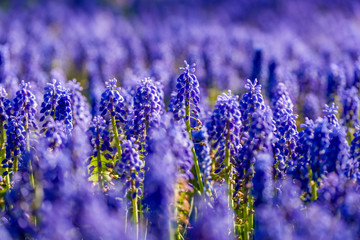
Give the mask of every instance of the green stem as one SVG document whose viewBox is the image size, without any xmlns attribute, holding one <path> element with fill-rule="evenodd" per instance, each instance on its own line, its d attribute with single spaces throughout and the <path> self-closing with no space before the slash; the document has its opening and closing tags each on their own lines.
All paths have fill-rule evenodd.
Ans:
<svg viewBox="0 0 360 240">
<path fill-rule="evenodd" d="M 253 195 L 249 194 L 249 212 L 248 219 L 249 227 L 249 231 L 252 232 L 253 230 L 253 217 L 254 219 L 253 210 L 253 205 L 254 201 L 252 196 Z"/>
<path fill-rule="evenodd" d="M 28 117 L 26 117 L 26 123 L 24 128 L 26 133 L 26 150 L 29 154 L 30 152 L 30 140 L 28 124 Z M 29 158 L 28 166 L 30 174 L 29 173 L 30 181 L 30 182 L 33 188 L 35 189 L 35 183 L 33 169 L 32 165 L 31 158 Z"/>
<path fill-rule="evenodd" d="M 311 200 L 313 201 L 317 200 L 317 185 L 313 180 L 313 183 L 311 187 L 312 195 Z"/>
<path fill-rule="evenodd" d="M 133 215 L 133 220 L 135 224 L 136 230 L 136 239 L 139 239 L 139 231 L 138 214 L 137 197 L 137 196 L 133 199 L 132 199 Z"/>
<path fill-rule="evenodd" d="M 204 189 L 201 174 L 199 164 L 197 158 L 196 151 L 195 153 L 194 145 L 191 150 L 192 150 L 194 165 L 199 187 L 199 189 L 202 195 L 204 193 Z M 190 118 L 190 103 L 187 107 L 186 105 L 186 115 L 188 118 L 188 120 L 186 122 L 186 129 L 189 134 L 190 140 L 192 141 L 191 127 Z M 189 99 L 188 101 L 190 101 Z"/>
<path fill-rule="evenodd" d="M 225 179 L 228 185 L 229 191 L 228 207 L 231 208 L 233 208 L 233 199 L 232 197 L 233 193 L 233 189 L 231 176 L 232 172 L 232 166 L 230 160 L 230 149 L 227 147 L 226 147 L 225 154 L 225 166 L 226 168 Z M 227 146 L 228 146 L 228 143 L 230 135 L 228 132 L 228 137 L 227 135 L 225 146 Z"/>
<path fill-rule="evenodd" d="M 98 179 L 100 190 L 104 189 L 103 188 L 102 175 L 102 165 L 101 158 L 100 149 L 100 145 L 98 145 L 96 146 L 97 150 L 97 156 L 98 172 Z"/>
<path fill-rule="evenodd" d="M 178 213 L 177 200 L 177 196 L 179 189 L 179 187 L 177 183 L 176 186 L 174 193 L 175 204 L 174 207 L 174 214 L 173 219 L 174 219 L 176 224 L 176 228 L 174 228 L 174 226 L 172 222 L 172 218 L 170 216 L 169 221 L 169 226 L 170 240 L 180 239 L 179 238 L 179 232 L 177 226 L 177 217 Z"/>
<path fill-rule="evenodd" d="M 5 147 L 6 137 L 6 133 L 4 128 L 4 124 L 2 120 L 0 123 L 1 139 L 0 137 L 1 151 L 1 160 L 4 160 L 6 157 L 6 151 Z M 5 178 L 7 189 L 10 189 L 10 174 L 6 174 L 8 175 Z M 6 168 L 6 171 L 9 173 L 9 168 Z"/>
<path fill-rule="evenodd" d="M 311 185 L 311 191 L 312 195 L 311 197 L 311 201 L 313 201 L 317 200 L 317 185 L 315 181 L 313 179 L 313 173 L 311 168 L 309 166 L 309 182 L 310 180 L 309 184 Z"/>
<path fill-rule="evenodd" d="M 248 223 L 248 208 L 247 204 L 248 204 L 247 194 L 248 190 L 246 186 L 246 180 L 245 178 L 242 189 L 243 191 L 244 196 L 243 201 L 243 213 L 242 217 L 243 223 L 243 238 L 244 240 L 248 240 L 249 239 L 248 230 L 249 232 Z"/>
<path fill-rule="evenodd" d="M 122 151 L 120 142 L 119 138 L 118 131 L 116 124 L 116 122 L 114 116 L 111 116 L 111 119 L 113 131 L 115 137 L 115 141 L 118 154 L 118 158 L 119 160 L 121 159 Z"/>
<path fill-rule="evenodd" d="M 15 174 L 18 170 L 18 157 L 14 157 L 14 163 L 13 164 L 14 172 Z"/>
</svg>

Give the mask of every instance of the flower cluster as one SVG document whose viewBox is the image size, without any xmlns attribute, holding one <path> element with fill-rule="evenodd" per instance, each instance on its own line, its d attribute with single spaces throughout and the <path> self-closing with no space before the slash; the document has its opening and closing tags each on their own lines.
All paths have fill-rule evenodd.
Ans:
<svg viewBox="0 0 360 240">
<path fill-rule="evenodd" d="M 111 137 L 110 133 L 107 129 L 106 121 L 100 116 L 95 116 L 90 124 L 89 131 L 88 129 L 90 143 L 93 149 L 93 153 L 89 160 L 90 164 L 89 169 L 89 174 L 97 176 L 100 185 L 102 185 L 103 171 L 106 167 L 104 158 L 108 160 L 113 157 L 109 154 L 114 150 L 111 146 Z M 103 154 L 103 158 L 102 157 Z"/>
<path fill-rule="evenodd" d="M 106 89 L 103 93 L 101 97 L 100 106 L 99 108 L 100 114 L 106 121 L 110 121 L 110 118 L 115 118 L 116 122 L 125 123 L 126 117 L 126 113 L 124 110 L 124 99 L 120 94 L 120 90 L 116 85 L 117 81 L 116 79 L 112 79 L 107 82 L 106 83 Z"/>
<path fill-rule="evenodd" d="M 223 93 L 222 95 L 218 96 L 217 100 L 215 104 L 215 108 L 211 117 L 208 131 L 209 135 L 209 141 L 212 142 L 212 148 L 217 149 L 216 158 L 218 165 L 216 172 L 220 172 L 221 170 L 225 168 L 225 163 L 226 151 L 229 151 L 230 157 L 232 162 L 234 161 L 234 157 L 238 154 L 239 149 L 241 149 L 240 137 L 240 133 L 242 125 L 241 118 L 241 113 L 239 109 L 238 96 L 232 96 L 230 90 L 227 94 Z"/>
<path fill-rule="evenodd" d="M 192 132 L 194 144 L 194 148 L 199 162 L 200 170 L 203 175 L 203 182 L 204 182 L 207 189 L 208 189 L 212 188 L 210 184 L 211 182 L 212 160 L 210 156 L 210 146 L 207 144 L 208 140 L 208 135 L 205 129 L 203 128 L 198 131 L 194 131 Z"/>
<path fill-rule="evenodd" d="M 120 1 L 88 0 L 45 1 L 41 0 L 1 0 L 0 7 L 0 240 L 17 239 L 117 239 L 134 240 L 181 239 L 242 240 L 265 239 L 360 239 L 360 132 L 359 121 L 360 57 L 359 32 L 360 2 L 356 0 L 276 1 L 201 1 L 179 0 L 165 1 L 124 0 Z M 189 59 L 178 73 L 176 67 L 181 59 Z M 311 18 L 303 18 L 306 12 Z"/>
<path fill-rule="evenodd" d="M 31 88 L 31 84 L 26 82 L 22 81 L 20 85 L 20 90 L 17 91 L 13 103 L 13 111 L 17 117 L 18 116 L 22 120 L 25 127 L 28 132 L 31 127 L 37 130 L 37 123 L 35 117 L 37 104 L 35 95 L 32 93 Z"/>
<path fill-rule="evenodd" d="M 55 120 L 62 121 L 64 121 L 64 123 L 67 127 L 68 130 L 72 130 L 73 129 L 73 125 L 72 121 L 73 121 L 72 111 L 71 104 L 71 100 L 69 92 L 65 91 L 62 96 L 59 98 L 58 103 L 55 110 Z"/>
<path fill-rule="evenodd" d="M 272 101 L 273 116 L 275 123 L 276 128 L 275 133 L 276 140 L 274 143 L 274 153 L 277 167 L 276 170 L 279 178 L 283 178 L 286 171 L 286 167 L 289 159 L 293 158 L 298 138 L 298 133 L 296 123 L 297 115 L 293 113 L 293 105 L 291 100 L 283 83 L 279 83 L 275 90 L 274 97 Z"/>
<path fill-rule="evenodd" d="M 117 163 L 115 167 L 126 187 L 127 192 L 133 199 L 142 195 L 141 185 L 144 178 L 144 175 L 142 170 L 144 165 L 143 161 L 140 159 L 139 154 L 136 150 L 136 147 L 131 140 L 124 140 L 122 145 L 123 149 L 122 155 L 121 157 L 121 161 Z"/>
<path fill-rule="evenodd" d="M 159 125 L 160 119 L 162 112 L 162 106 L 161 101 L 162 99 L 160 86 L 154 82 L 149 78 L 145 78 L 137 85 L 135 94 L 134 99 L 134 103 L 132 115 L 127 124 L 128 124 L 127 130 L 128 134 L 136 139 L 145 140 L 140 138 L 145 138 L 150 127 L 155 127 Z"/>
<path fill-rule="evenodd" d="M 253 84 L 248 78 L 246 85 L 245 83 L 245 87 L 249 91 L 243 95 L 240 101 L 241 121 L 242 119 L 243 127 L 243 131 L 246 132 L 249 130 L 249 126 L 252 121 L 252 114 L 258 110 L 262 111 L 265 110 L 265 106 L 262 94 L 261 93 L 261 85 L 256 83 L 258 83 L 257 79 L 255 79 Z"/>
<path fill-rule="evenodd" d="M 172 98 L 172 103 L 170 107 L 171 110 L 174 114 L 174 118 L 177 120 L 184 118 L 185 121 L 191 120 L 191 126 L 196 126 L 199 117 L 200 111 L 199 107 L 200 97 L 199 83 L 196 77 L 192 72 L 195 72 L 195 64 L 190 65 L 184 60 L 185 67 L 178 68 L 184 72 L 178 77 L 176 87 L 176 94 Z"/>
<path fill-rule="evenodd" d="M 6 132 L 7 143 L 6 144 L 6 159 L 2 160 L 3 168 L 7 168 L 12 169 L 13 172 L 16 172 L 18 170 L 20 161 L 22 156 L 22 154 L 25 150 L 26 144 L 25 134 L 26 135 L 24 126 L 23 125 L 23 119 L 20 117 L 16 117 L 12 116 L 9 120 Z M 8 174 L 5 171 L 3 175 L 4 175 Z"/>
<path fill-rule="evenodd" d="M 43 101 L 41 105 L 41 108 L 40 113 L 44 115 L 41 117 L 40 122 L 43 122 L 49 116 L 53 118 L 55 118 L 55 113 L 58 102 L 61 97 L 65 91 L 60 82 L 54 79 L 53 79 L 51 83 L 47 83 L 46 87 L 44 88 L 45 92 L 43 97 Z"/>
</svg>

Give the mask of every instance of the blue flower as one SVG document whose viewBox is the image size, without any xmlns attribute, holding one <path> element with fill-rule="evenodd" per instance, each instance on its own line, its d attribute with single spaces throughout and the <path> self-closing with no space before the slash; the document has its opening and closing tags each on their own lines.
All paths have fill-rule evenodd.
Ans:
<svg viewBox="0 0 360 240">
<path fill-rule="evenodd" d="M 15 115 L 20 118 L 23 122 L 23 124 L 26 129 L 26 131 L 30 131 L 30 128 L 38 129 L 38 127 L 35 118 L 37 104 L 35 95 L 31 92 L 31 84 L 29 83 L 25 83 L 23 80 L 20 85 L 20 90 L 17 91 L 13 103 L 14 101 L 13 110 Z"/>
<path fill-rule="evenodd" d="M 190 65 L 184 60 L 185 67 L 178 68 L 184 72 L 178 77 L 176 87 L 176 94 L 173 95 L 169 108 L 174 114 L 174 119 L 179 120 L 185 118 L 184 120 L 187 121 L 190 119 L 192 128 L 199 124 L 199 120 L 198 120 L 200 112 L 199 104 L 200 100 L 200 96 L 199 83 L 195 75 L 190 72 L 195 72 L 195 64 Z M 188 108 L 189 112 L 186 112 Z"/>
<path fill-rule="evenodd" d="M 309 165 L 312 171 L 312 178 L 319 186 L 321 179 L 325 176 L 327 156 L 326 153 L 330 143 L 330 134 L 327 120 L 320 119 L 315 123 L 313 135 L 310 142 L 308 144 L 310 145 L 309 152 Z"/>
<path fill-rule="evenodd" d="M 23 120 L 21 116 L 16 117 L 12 115 L 8 122 L 6 133 L 6 159 L 2 160 L 2 168 L 8 168 L 12 170 L 12 172 L 16 172 L 21 162 L 22 154 L 25 150 L 26 144 L 26 134 L 25 129 L 23 125 Z"/>
<path fill-rule="evenodd" d="M 286 167 L 289 159 L 293 158 L 293 157 L 298 139 L 298 133 L 296 123 L 297 115 L 293 113 L 293 105 L 291 100 L 283 83 L 279 83 L 276 88 L 272 102 L 273 116 L 276 128 L 274 133 L 276 139 L 273 144 L 274 144 L 274 153 L 277 167 L 276 168 L 276 174 L 279 178 L 283 178 L 286 171 Z"/>
<path fill-rule="evenodd" d="M 133 199 L 142 195 L 142 191 L 141 187 L 144 177 L 143 171 L 144 163 L 140 158 L 137 150 L 137 146 L 130 140 L 124 140 L 122 146 L 123 150 L 122 152 L 121 161 L 116 163 L 115 168 L 126 188 L 126 190 Z"/>
<path fill-rule="evenodd" d="M 142 143 L 145 139 L 147 134 L 151 127 L 156 127 L 159 125 L 161 114 L 163 113 L 162 102 L 163 97 L 161 87 L 149 78 L 145 78 L 136 86 L 136 90 L 134 98 L 132 117 L 129 118 L 127 125 L 127 135 L 140 140 Z"/>
<path fill-rule="evenodd" d="M 68 131 L 71 131 L 73 128 L 73 120 L 71 104 L 71 100 L 70 95 L 68 91 L 65 91 L 61 96 L 58 101 L 57 105 L 55 109 L 55 120 L 60 121 L 64 121 L 64 123 L 66 126 Z"/>
<path fill-rule="evenodd" d="M 125 123 L 126 117 L 126 113 L 124 109 L 124 99 L 120 94 L 120 89 L 116 85 L 117 80 L 114 78 L 105 83 L 106 85 L 106 90 L 102 93 L 101 98 L 99 112 L 100 110 L 100 115 L 108 122 L 109 122 L 111 117 L 114 117 L 116 122 Z"/>
<path fill-rule="evenodd" d="M 0 88 L 0 121 L 4 123 L 4 122 L 8 120 L 8 119 L 11 114 L 12 102 L 6 97 L 8 96 L 6 91 L 4 88 Z"/>
<path fill-rule="evenodd" d="M 210 189 L 211 177 L 212 164 L 212 160 L 210 156 L 210 148 L 208 142 L 208 136 L 206 130 L 203 128 L 198 131 L 193 130 L 192 134 L 193 134 L 194 147 L 198 158 L 200 170 L 203 175 L 203 182 L 204 182 L 207 189 Z"/>
<path fill-rule="evenodd" d="M 326 104 L 325 105 L 325 109 L 324 107 L 323 113 L 325 114 L 325 118 L 326 118 L 328 123 L 333 126 L 338 127 L 339 125 L 338 119 L 337 119 L 336 115 L 338 112 L 338 106 L 335 105 L 335 103 L 332 103 L 330 106 Z"/>
<path fill-rule="evenodd" d="M 106 169 L 106 160 L 112 159 L 111 153 L 113 152 L 113 148 L 111 146 L 111 137 L 110 133 L 107 129 L 107 125 L 105 120 L 100 116 L 95 116 L 90 124 L 88 132 L 90 143 L 93 149 L 93 155 L 89 159 L 89 171 L 90 175 L 94 175 L 97 176 L 97 180 L 101 188 L 103 187 L 103 183 L 104 177 L 103 170 Z M 105 159 L 101 157 L 103 155 Z"/>
<path fill-rule="evenodd" d="M 255 111 L 258 110 L 262 111 L 265 110 L 265 106 L 262 94 L 261 93 L 261 85 L 256 84 L 258 83 L 257 79 L 255 79 L 253 84 L 248 78 L 246 85 L 245 83 L 245 88 L 249 90 L 247 93 L 243 94 L 242 99 L 241 97 L 240 103 L 241 119 L 243 124 L 243 128 L 242 130 L 243 132 L 247 132 L 249 128 L 249 124 L 250 124 L 252 120 L 252 116 Z"/>
<path fill-rule="evenodd" d="M 55 119 L 55 113 L 58 102 L 62 95 L 64 94 L 65 90 L 62 86 L 60 82 L 54 79 L 53 79 L 51 83 L 47 83 L 47 84 L 45 88 L 45 92 L 43 97 L 43 101 L 41 105 L 41 109 L 40 113 L 44 115 L 40 118 L 40 122 L 43 122 L 49 116 L 50 116 Z M 43 124 L 46 125 L 46 124 L 47 123 Z"/>
<path fill-rule="evenodd" d="M 272 117 L 272 113 L 270 109 L 266 107 L 265 111 L 259 109 L 252 113 L 252 120 L 248 128 L 248 136 L 244 143 L 242 148 L 239 153 L 236 159 L 235 165 L 238 176 L 238 185 L 245 179 L 245 183 L 251 179 L 254 172 L 254 164 L 256 160 L 254 157 L 258 152 L 265 152 L 269 153 L 272 152 L 272 146 L 274 126 Z"/>
<path fill-rule="evenodd" d="M 230 90 L 228 94 L 222 93 L 224 94 L 218 96 L 217 100 L 215 103 L 215 108 L 211 117 L 208 131 L 209 135 L 209 141 L 212 142 L 212 148 L 217 150 L 216 154 L 217 168 L 216 173 L 220 172 L 225 166 L 224 158 L 225 160 L 226 149 L 230 149 L 230 157 L 232 162 L 234 162 L 234 158 L 238 153 L 239 149 L 241 149 L 240 137 L 240 133 L 242 125 L 241 120 L 241 113 L 239 109 L 238 96 L 232 96 Z"/>
</svg>

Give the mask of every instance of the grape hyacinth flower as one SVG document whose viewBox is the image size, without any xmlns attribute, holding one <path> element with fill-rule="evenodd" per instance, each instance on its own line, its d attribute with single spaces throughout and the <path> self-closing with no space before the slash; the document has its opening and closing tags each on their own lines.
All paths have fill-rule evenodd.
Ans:
<svg viewBox="0 0 360 240">
<path fill-rule="evenodd" d="M 350 158 L 346 165 L 345 176 L 351 179 L 353 179 L 357 181 L 360 181 L 360 126 L 356 126 L 356 130 L 354 134 L 353 135 L 353 140 L 351 141 L 350 152 Z"/>
<path fill-rule="evenodd" d="M 208 142 L 208 135 L 204 127 L 198 131 L 192 130 L 194 144 L 195 152 L 196 152 L 199 163 L 200 170 L 203 175 L 203 181 L 206 189 L 210 191 L 211 185 L 210 187 L 211 181 L 212 159 L 211 160 L 210 153 L 210 148 Z"/>
<path fill-rule="evenodd" d="M 36 124 L 35 117 L 37 104 L 35 95 L 31 92 L 31 83 L 25 83 L 23 80 L 20 85 L 20 90 L 17 91 L 13 103 L 13 110 L 15 114 L 17 119 L 22 121 L 22 124 L 24 128 L 25 134 L 25 150 L 30 153 L 30 138 L 31 128 L 38 129 L 37 122 Z M 27 167 L 30 173 L 30 180 L 33 187 L 34 185 L 34 177 L 32 171 L 32 164 L 30 160 Z M 15 124 L 18 125 L 19 123 Z"/>
<path fill-rule="evenodd" d="M 335 127 L 339 127 L 339 123 L 337 118 L 336 115 L 338 112 L 338 106 L 335 105 L 335 103 L 332 103 L 330 106 L 326 104 L 325 105 L 325 109 L 324 107 L 323 113 L 325 114 L 325 118 L 327 119 L 328 124 L 333 125 Z"/>
<path fill-rule="evenodd" d="M 121 159 L 120 161 L 116 163 L 115 168 L 124 184 L 127 192 L 130 196 L 132 200 L 133 214 L 133 218 L 138 230 L 138 221 L 139 223 L 138 214 L 138 198 L 142 196 L 142 191 L 141 187 L 144 177 L 143 169 L 144 165 L 143 161 L 141 160 L 137 151 L 137 145 L 133 144 L 133 140 L 124 140 L 122 145 L 123 149 Z"/>
<path fill-rule="evenodd" d="M 199 83 L 195 75 L 190 72 L 195 72 L 195 64 L 190 65 L 184 60 L 185 67 L 178 68 L 184 72 L 178 77 L 176 86 L 177 92 L 172 98 L 169 108 L 174 114 L 174 119 L 178 121 L 184 119 L 186 126 L 186 131 L 188 132 L 191 142 L 192 138 L 191 131 L 192 129 L 199 130 L 202 124 L 199 119 L 200 109 L 199 107 L 200 97 Z M 194 147 L 192 150 L 194 165 L 200 192 L 203 193 L 204 189 L 199 165 Z"/>
<path fill-rule="evenodd" d="M 235 161 L 235 171 L 236 173 L 235 188 L 233 196 L 237 201 L 240 209 L 241 208 L 244 214 L 242 217 L 244 225 L 242 234 L 247 237 L 253 226 L 253 200 L 250 189 L 251 187 L 251 182 L 254 175 L 254 166 L 256 162 L 256 156 L 258 152 L 272 154 L 272 146 L 274 126 L 270 108 L 266 108 L 265 110 L 257 109 L 252 115 L 252 120 L 249 126 L 248 138 L 245 141 Z M 241 187 L 241 195 L 239 191 Z M 241 197 L 241 202 L 238 201 Z"/>
<path fill-rule="evenodd" d="M 112 126 L 112 130 L 115 138 L 116 147 L 117 149 L 118 159 L 120 159 L 122 154 L 121 144 L 120 143 L 119 132 L 117 124 L 120 123 L 125 123 L 126 116 L 126 112 L 124 109 L 124 99 L 120 93 L 120 88 L 116 87 L 117 80 L 114 78 L 105 83 L 106 85 L 106 90 L 102 94 L 101 98 L 99 111 L 101 116 L 105 119 L 107 123 L 111 122 Z"/>
<path fill-rule="evenodd" d="M 1 167 L 11 169 L 15 174 L 18 170 L 19 162 L 21 162 L 22 153 L 26 150 L 26 133 L 25 129 L 23 125 L 23 119 L 20 117 L 11 116 L 8 122 L 6 133 L 6 137 L 7 141 L 6 146 L 6 158 L 2 162 L 3 166 Z M 9 172 L 4 172 L 3 175 L 6 176 Z"/>
<path fill-rule="evenodd" d="M 329 147 L 330 141 L 329 122 L 325 119 L 318 119 L 315 124 L 314 129 L 313 136 L 311 139 L 309 151 L 309 169 L 311 178 L 313 182 L 309 183 L 312 187 L 312 200 L 316 200 L 317 197 L 316 192 L 317 188 L 320 184 L 321 179 L 325 176 L 326 168 L 326 160 L 327 162 L 326 152 Z"/>
<path fill-rule="evenodd" d="M 255 79 L 253 84 L 248 78 L 246 85 L 245 83 L 245 88 L 249 90 L 248 92 L 243 95 L 241 100 L 240 101 L 241 120 L 243 125 L 242 131 L 243 133 L 242 134 L 249 131 L 249 126 L 252 121 L 252 116 L 254 112 L 259 109 L 260 111 L 264 111 L 265 110 L 265 106 L 262 94 L 261 93 L 261 85 L 256 83 L 258 83 L 257 79 Z"/>
<path fill-rule="evenodd" d="M 307 197 L 310 195 L 311 189 L 309 188 L 311 179 L 309 173 L 310 149 L 312 144 L 312 140 L 314 132 L 315 124 L 313 120 L 306 118 L 304 123 L 301 124 L 300 127 L 304 128 L 299 134 L 298 143 L 295 151 L 295 155 L 294 159 L 290 159 L 289 164 L 287 171 L 287 174 L 291 176 L 295 180 L 299 183 L 302 190 L 307 193 Z"/>
<path fill-rule="evenodd" d="M 64 121 L 64 123 L 66 127 L 69 132 L 73 129 L 73 125 L 72 121 L 73 121 L 71 104 L 71 100 L 70 95 L 68 91 L 65 91 L 61 97 L 59 98 L 58 103 L 55 110 L 55 120 L 60 121 Z"/>
<path fill-rule="evenodd" d="M 350 148 L 348 142 L 346 138 L 345 128 L 341 127 L 337 128 L 332 127 L 334 128 L 330 129 L 330 133 L 329 137 L 330 139 L 329 146 L 327 150 L 327 159 L 325 163 L 326 165 L 326 174 L 333 172 L 337 173 L 339 176 L 343 176 L 345 167 L 348 162 L 350 155 Z"/>
<path fill-rule="evenodd" d="M 40 113 L 44 115 L 40 118 L 40 122 L 41 122 L 45 121 L 48 116 L 55 118 L 55 114 L 57 105 L 59 100 L 64 93 L 65 90 L 59 81 L 53 79 L 51 83 L 47 83 L 46 87 L 44 88 L 45 92 L 43 97 L 43 101 L 41 105 L 41 109 Z M 47 123 L 46 121 L 43 125 L 43 127 L 45 127 Z"/>
<path fill-rule="evenodd" d="M 210 125 L 208 130 L 209 134 L 209 141 L 212 142 L 212 148 L 217 150 L 216 155 L 217 168 L 214 173 L 219 173 L 223 171 L 224 177 L 228 185 L 229 191 L 229 207 L 233 207 L 232 199 L 233 189 L 232 185 L 233 177 L 233 171 L 232 166 L 235 161 L 234 157 L 236 156 L 241 148 L 240 138 L 240 133 L 242 125 L 241 120 L 241 114 L 239 109 L 238 96 L 232 96 L 230 90 L 227 94 L 219 95 L 215 104 L 215 108 L 211 117 Z"/>
<path fill-rule="evenodd" d="M 284 178 L 284 177 L 289 159 L 293 158 L 298 138 L 298 133 L 296 123 L 297 115 L 293 113 L 293 105 L 291 100 L 287 92 L 286 87 L 283 83 L 279 83 L 275 90 L 274 97 L 272 101 L 273 117 L 275 124 L 276 129 L 274 134 L 275 134 L 276 141 L 274 143 L 274 152 L 276 176 L 279 178 Z"/>
<path fill-rule="evenodd" d="M 134 100 L 133 112 L 132 113 L 133 117 L 128 121 L 127 134 L 132 137 L 141 142 L 145 140 L 150 127 L 156 127 L 159 125 L 160 119 L 162 112 L 162 99 L 160 86 L 151 80 L 151 78 L 145 78 L 137 85 Z"/>
<path fill-rule="evenodd" d="M 7 97 L 7 93 L 4 88 L 0 88 L 0 154 L 2 160 L 6 159 L 6 130 L 7 124 L 9 117 L 11 114 L 11 102 Z M 5 180 L 7 188 L 10 188 L 10 177 L 8 173 L 6 177 L 5 175 Z M 3 172 L 9 172 L 9 166 L 7 165 Z"/>
<path fill-rule="evenodd" d="M 270 108 L 267 107 L 264 111 L 259 110 L 255 111 L 252 115 L 252 120 L 249 126 L 248 136 L 241 149 L 236 159 L 235 165 L 238 175 L 239 180 L 241 183 L 244 179 L 246 182 L 250 180 L 252 176 L 254 171 L 253 167 L 255 162 L 255 156 L 257 152 L 263 152 L 272 153 L 272 146 L 274 125 Z"/>
<path fill-rule="evenodd" d="M 13 102 L 13 111 L 17 117 L 19 117 L 23 122 L 27 137 L 27 149 L 29 146 L 29 138 L 30 130 L 31 128 L 38 129 L 37 122 L 36 124 L 35 117 L 37 104 L 35 95 L 31 92 L 31 84 L 29 83 L 25 83 L 23 80 L 20 85 L 21 89 L 16 92 L 16 95 Z"/>
<path fill-rule="evenodd" d="M 92 121 L 88 130 L 90 143 L 93 148 L 93 156 L 90 157 L 90 165 L 89 170 L 91 175 L 97 176 L 97 181 L 101 189 L 105 186 L 103 181 L 105 178 L 105 173 L 102 172 L 105 168 L 105 161 L 102 157 L 103 154 L 105 159 L 110 159 L 111 157 L 110 153 L 113 151 L 112 147 L 110 146 L 111 140 L 110 132 L 106 129 L 107 127 L 106 121 L 100 116 L 95 116 Z"/>
</svg>

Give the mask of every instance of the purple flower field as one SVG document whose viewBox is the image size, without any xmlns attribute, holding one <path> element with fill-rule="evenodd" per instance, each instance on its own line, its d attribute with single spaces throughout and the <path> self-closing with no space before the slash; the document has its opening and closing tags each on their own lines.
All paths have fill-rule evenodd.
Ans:
<svg viewBox="0 0 360 240">
<path fill-rule="evenodd" d="M 360 238 L 360 2 L 339 0 L 224 0 L 1 0 L 0 8 L 0 240 L 279 240 L 343 240 Z"/>
</svg>

